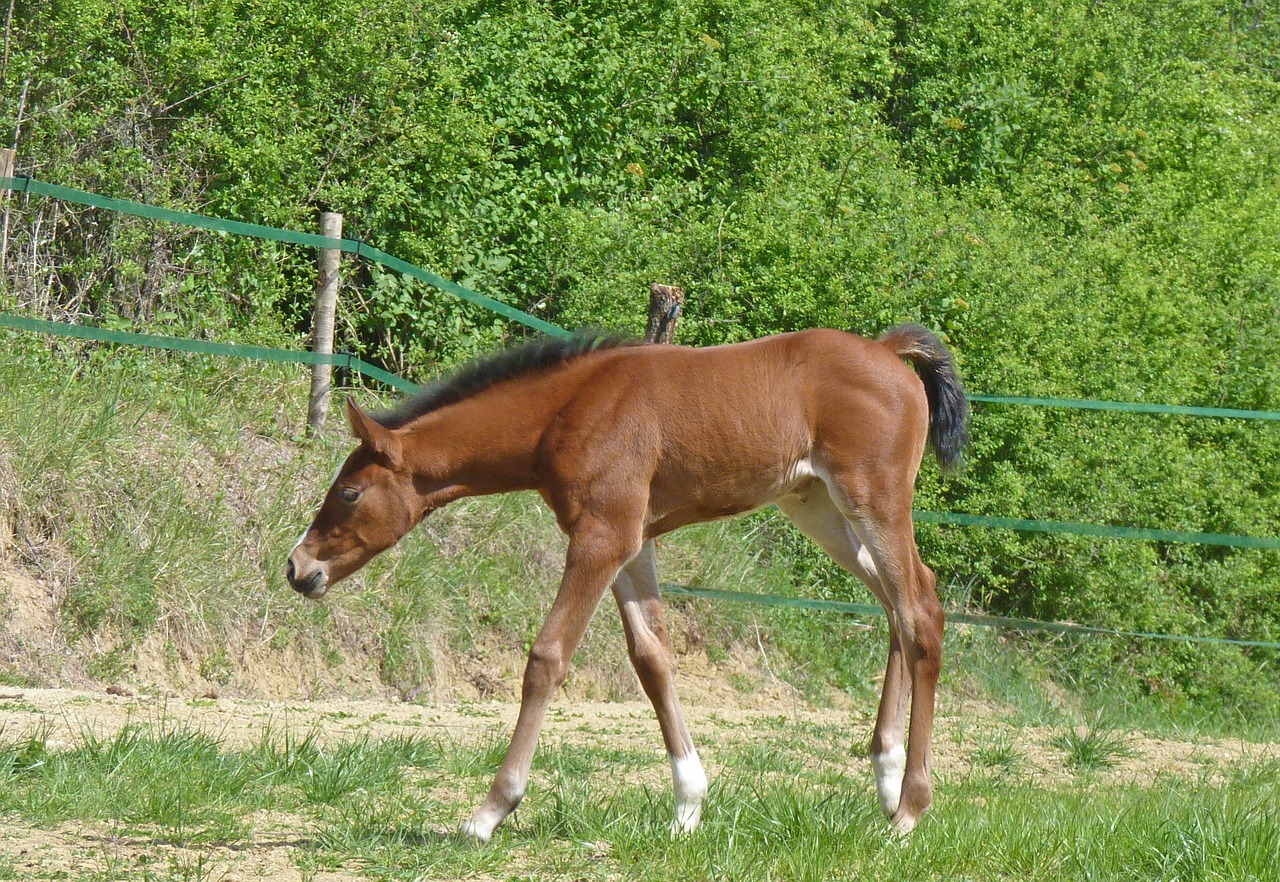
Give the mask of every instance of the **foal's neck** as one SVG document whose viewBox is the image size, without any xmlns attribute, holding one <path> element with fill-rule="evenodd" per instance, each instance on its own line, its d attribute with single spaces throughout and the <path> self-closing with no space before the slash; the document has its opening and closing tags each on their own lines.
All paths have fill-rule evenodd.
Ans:
<svg viewBox="0 0 1280 882">
<path fill-rule="evenodd" d="M 458 487 L 457 497 L 536 489 L 535 459 L 537 446 L 554 410 L 544 396 L 529 393 L 524 384 L 507 384 L 428 414 L 405 427 L 403 438 L 407 461 L 414 472 L 433 482 Z"/>
</svg>

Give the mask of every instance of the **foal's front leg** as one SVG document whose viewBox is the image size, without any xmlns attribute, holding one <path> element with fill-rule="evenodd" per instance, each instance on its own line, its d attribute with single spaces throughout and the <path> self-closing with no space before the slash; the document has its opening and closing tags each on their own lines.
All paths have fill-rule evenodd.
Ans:
<svg viewBox="0 0 1280 882">
<path fill-rule="evenodd" d="M 675 808 L 671 829 L 673 834 L 690 832 L 697 826 L 707 791 L 707 778 L 693 744 L 675 688 L 675 654 L 668 634 L 661 604 L 653 540 L 649 540 L 619 574 L 613 588 L 626 635 L 629 656 L 644 689 L 653 704 L 668 753 L 672 771 Z"/>
<path fill-rule="evenodd" d="M 508 751 L 485 801 L 470 819 L 461 826 L 461 833 L 470 839 L 487 842 L 498 825 L 519 803 L 524 796 L 535 746 L 551 696 L 566 678 L 571 659 L 604 592 L 622 567 L 639 549 L 639 539 L 627 546 L 619 540 L 614 530 L 577 531 L 571 537 L 561 586 L 547 618 L 530 651 L 523 682 L 521 707 Z"/>
</svg>

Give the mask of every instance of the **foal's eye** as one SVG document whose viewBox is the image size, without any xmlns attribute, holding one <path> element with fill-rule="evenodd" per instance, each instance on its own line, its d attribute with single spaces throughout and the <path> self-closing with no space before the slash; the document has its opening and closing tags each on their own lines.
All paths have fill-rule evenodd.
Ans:
<svg viewBox="0 0 1280 882">
<path fill-rule="evenodd" d="M 359 499 L 361 494 L 359 490 L 349 487 L 345 487 L 340 489 L 339 496 L 341 501 L 349 505 L 354 505 Z"/>
</svg>

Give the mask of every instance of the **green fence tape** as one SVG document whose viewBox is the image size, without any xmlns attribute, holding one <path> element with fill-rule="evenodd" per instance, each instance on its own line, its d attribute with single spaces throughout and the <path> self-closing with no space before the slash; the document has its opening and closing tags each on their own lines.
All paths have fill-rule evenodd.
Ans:
<svg viewBox="0 0 1280 882">
<path fill-rule="evenodd" d="M 570 336 L 570 331 L 540 319 L 493 298 L 483 295 L 356 240 L 334 238 L 162 208 L 45 183 L 29 178 L 0 178 L 0 188 L 55 198 L 65 201 L 136 216 L 214 231 L 318 248 L 336 249 L 364 257 L 419 280 L 439 290 L 482 307 L 540 332 L 563 339 Z"/>
<path fill-rule="evenodd" d="M 349 365 L 351 369 L 365 376 L 383 383 L 402 392 L 411 393 L 419 391 L 421 386 L 353 356 L 349 356 Z"/>
<path fill-rule="evenodd" d="M 326 354 L 239 344 L 233 344 L 145 334 L 0 314 L 0 326 L 22 331 L 77 338 L 100 342 L 209 355 L 225 356 L 264 361 L 311 364 L 327 364 L 351 369 L 402 391 L 413 392 L 420 387 L 346 353 Z"/>
<path fill-rule="evenodd" d="M 1119 630 L 1085 625 L 950 611 L 945 614 L 948 622 L 983 627 L 1025 631 L 1046 631 L 1132 638 L 1138 638 L 1254 647 L 1280 650 L 1280 642 Z M 839 601 L 801 598 L 748 592 L 711 589 L 662 583 L 661 590 L 668 595 L 786 608 L 832 612 L 852 615 L 885 617 L 885 611 L 879 605 Z"/>
<path fill-rule="evenodd" d="M 502 302 L 470 290 L 460 285 L 365 244 L 360 242 L 357 253 L 384 266 L 424 282 L 440 290 L 516 321 L 550 336 L 566 339 L 572 335 L 569 331 L 516 309 Z"/>
<path fill-rule="evenodd" d="M 671 595 L 751 604 L 764 606 L 822 611 L 867 616 L 885 617 L 885 611 L 879 605 L 841 601 L 814 599 L 748 592 L 701 588 L 665 583 L 661 583 L 660 587 L 663 592 Z"/>
<path fill-rule="evenodd" d="M 353 254 L 359 244 L 353 240 L 338 239 L 317 235 L 168 209 L 100 195 L 25 178 L 0 178 L 0 190 L 18 183 L 11 189 L 125 214 L 213 231 L 318 248 L 339 249 Z"/>
<path fill-rule="evenodd" d="M 231 344 L 145 334 L 0 314 L 0 325 L 18 330 L 104 342 L 202 354 L 239 357 L 256 360 L 313 364 L 326 364 L 346 366 L 349 358 L 346 354 L 320 354 L 302 351 L 284 350 L 249 345 Z"/>
<path fill-rule="evenodd" d="M 1280 539 L 1239 535 L 1165 530 L 1103 525 L 974 515 L 959 513 L 942 513 L 917 510 L 913 512 L 915 520 L 921 523 L 984 527 L 1032 532 L 1058 533 L 1116 539 L 1210 545 L 1256 549 L 1280 549 Z"/>
</svg>

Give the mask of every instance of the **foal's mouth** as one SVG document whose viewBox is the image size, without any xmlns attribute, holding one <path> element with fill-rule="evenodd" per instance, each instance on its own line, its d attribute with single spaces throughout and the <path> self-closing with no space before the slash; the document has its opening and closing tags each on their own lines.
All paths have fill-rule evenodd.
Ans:
<svg viewBox="0 0 1280 882">
<path fill-rule="evenodd" d="M 313 600 L 319 599 L 327 593 L 328 587 L 326 574 L 322 568 L 317 568 L 305 577 L 299 577 L 292 559 L 286 564 L 286 578 L 293 589 L 307 598 Z"/>
</svg>

